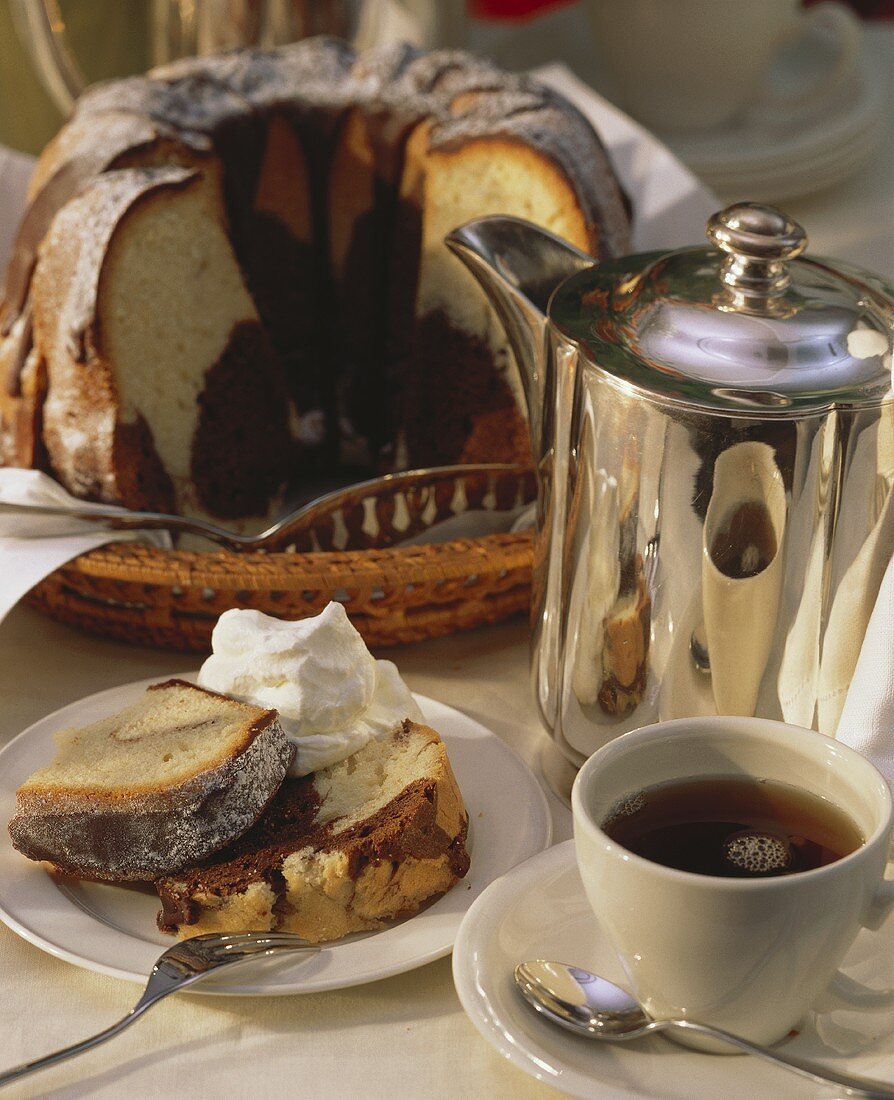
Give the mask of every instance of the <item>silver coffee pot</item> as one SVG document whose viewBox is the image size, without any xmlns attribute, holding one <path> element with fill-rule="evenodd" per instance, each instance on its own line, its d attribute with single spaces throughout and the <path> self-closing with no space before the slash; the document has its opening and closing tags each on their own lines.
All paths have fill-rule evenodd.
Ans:
<svg viewBox="0 0 894 1100">
<path fill-rule="evenodd" d="M 803 254 L 808 240 L 800 226 L 772 207 L 746 203 L 716 213 L 706 227 L 711 246 L 597 262 L 532 224 L 505 216 L 479 219 L 452 233 L 447 243 L 480 282 L 506 328 L 525 385 L 539 484 L 533 611 L 533 679 L 543 719 L 563 757 L 574 766 L 621 732 L 660 720 L 698 715 L 759 715 L 835 733 L 882 576 L 894 549 L 894 394 L 892 390 L 894 287 L 859 269 Z"/>
</svg>

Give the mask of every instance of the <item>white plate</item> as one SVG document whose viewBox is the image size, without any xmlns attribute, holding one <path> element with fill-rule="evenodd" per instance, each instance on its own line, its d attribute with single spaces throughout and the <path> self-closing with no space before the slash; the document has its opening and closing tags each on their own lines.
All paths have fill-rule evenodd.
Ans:
<svg viewBox="0 0 894 1100">
<path fill-rule="evenodd" d="M 468 911 L 457 937 L 453 958 L 454 981 L 463 1007 L 481 1034 L 507 1059 L 531 1075 L 575 1097 L 604 1100 L 647 1096 L 663 1100 L 753 1100 L 757 1097 L 815 1098 L 823 1092 L 818 1086 L 751 1057 L 703 1055 L 681 1047 L 660 1036 L 620 1045 L 579 1038 L 543 1021 L 519 998 L 512 977 L 516 964 L 536 957 L 578 964 L 622 985 L 628 985 L 613 952 L 602 936 L 586 899 L 576 867 L 573 840 L 534 856 L 491 885 Z M 786 1049 L 843 1071 L 894 1082 L 894 996 L 886 996 L 887 1007 L 859 1012 L 841 1005 L 806 1022 L 802 1033 L 787 1043 Z M 894 920 L 878 933 L 861 932 L 845 961 L 844 972 L 856 981 L 878 989 L 894 987 Z"/>
<path fill-rule="evenodd" d="M 307 961 L 258 963 L 246 977 L 211 979 L 195 992 L 249 995 L 275 995 L 321 991 L 356 985 L 404 972 L 449 954 L 464 913 L 490 882 L 550 843 L 551 820 L 547 802 L 535 777 L 514 751 L 483 726 L 453 708 L 421 696 L 417 699 L 428 723 L 442 735 L 469 813 L 471 866 L 467 876 L 447 894 L 417 916 L 379 932 L 346 937 Z M 5 827 L 0 840 L 0 919 L 20 936 L 57 957 L 104 974 L 144 983 L 158 955 L 174 941 L 157 931 L 155 921 L 159 901 L 152 890 L 59 880 L 14 850 Z M 53 713 L 27 729 L 0 751 L 0 822 L 13 816 L 16 787 L 54 755 L 53 733 L 62 728 L 84 725 L 114 712 L 136 699 L 148 685 L 163 676 L 94 694 Z"/>
</svg>

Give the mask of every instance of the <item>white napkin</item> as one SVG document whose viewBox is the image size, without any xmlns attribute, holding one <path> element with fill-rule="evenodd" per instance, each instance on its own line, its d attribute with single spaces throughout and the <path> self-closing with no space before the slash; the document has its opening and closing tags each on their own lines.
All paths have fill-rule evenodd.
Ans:
<svg viewBox="0 0 894 1100">
<path fill-rule="evenodd" d="M 71 559 L 105 543 L 138 539 L 159 546 L 170 546 L 170 537 L 164 532 L 123 532 L 103 530 L 73 517 L 28 516 L 0 511 L 0 623 L 12 608 L 34 585 Z M 44 472 L 0 467 L 0 503 L 60 506 L 103 511 L 110 514 L 125 513 L 125 509 L 107 505 L 88 504 L 73 497 Z"/>
</svg>

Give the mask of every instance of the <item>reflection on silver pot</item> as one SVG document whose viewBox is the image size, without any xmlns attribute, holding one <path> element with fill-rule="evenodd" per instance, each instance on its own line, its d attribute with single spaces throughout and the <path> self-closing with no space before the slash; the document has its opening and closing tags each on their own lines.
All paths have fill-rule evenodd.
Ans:
<svg viewBox="0 0 894 1100">
<path fill-rule="evenodd" d="M 485 290 L 510 337 L 527 395 L 539 482 L 538 544 L 535 559 L 533 676 L 545 726 L 574 766 L 619 733 L 661 719 L 702 714 L 757 714 L 834 732 L 884 568 L 894 549 L 894 396 L 891 385 L 894 288 L 868 273 L 804 256 L 804 231 L 776 209 L 741 203 L 714 216 L 707 227 L 712 247 L 594 261 L 523 220 L 483 218 L 451 233 L 448 243 Z"/>
<path fill-rule="evenodd" d="M 702 578 L 703 610 L 708 653 L 702 668 L 709 668 L 717 713 L 729 715 L 754 715 L 759 689 L 768 662 L 779 614 L 787 509 L 782 473 L 777 464 L 774 448 L 763 442 L 740 442 L 725 450 L 715 462 L 712 492 L 703 527 Z"/>
</svg>

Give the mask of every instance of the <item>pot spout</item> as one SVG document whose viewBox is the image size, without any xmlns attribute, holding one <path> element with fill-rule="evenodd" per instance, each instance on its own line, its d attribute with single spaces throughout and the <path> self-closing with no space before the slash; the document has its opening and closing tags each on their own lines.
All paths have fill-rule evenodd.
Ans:
<svg viewBox="0 0 894 1100">
<path fill-rule="evenodd" d="M 555 288 L 568 277 L 594 264 L 595 260 L 553 234 L 525 220 L 507 216 L 489 216 L 470 221 L 447 236 L 444 242 L 463 262 L 482 287 L 503 325 L 517 362 L 525 396 L 535 453 L 539 458 L 544 409 L 551 396 L 545 392 L 547 372 L 545 366 L 548 302 Z"/>
</svg>

